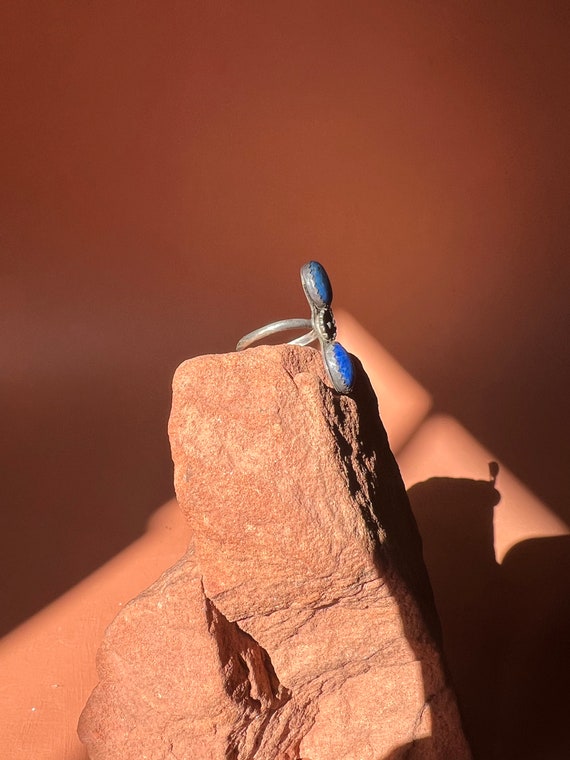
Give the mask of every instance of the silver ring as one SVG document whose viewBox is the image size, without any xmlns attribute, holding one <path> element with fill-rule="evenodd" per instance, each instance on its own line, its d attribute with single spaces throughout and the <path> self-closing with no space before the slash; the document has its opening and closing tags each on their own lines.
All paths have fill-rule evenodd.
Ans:
<svg viewBox="0 0 570 760">
<path fill-rule="evenodd" d="M 301 283 L 311 309 L 311 319 L 287 319 L 276 321 L 255 330 L 242 337 L 235 348 L 239 351 L 264 338 L 275 333 L 291 330 L 308 329 L 308 333 L 290 341 L 289 344 L 304 346 L 319 340 L 324 363 L 334 388 L 340 393 L 349 393 L 352 389 L 354 381 L 354 368 L 349 354 L 336 340 L 336 325 L 331 307 L 332 299 L 332 288 L 327 274 L 323 266 L 314 260 L 301 266 Z"/>
</svg>

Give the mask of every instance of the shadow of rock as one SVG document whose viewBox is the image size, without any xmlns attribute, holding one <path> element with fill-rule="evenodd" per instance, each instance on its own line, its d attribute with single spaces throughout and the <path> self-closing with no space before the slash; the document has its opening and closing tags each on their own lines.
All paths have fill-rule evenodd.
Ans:
<svg viewBox="0 0 570 760">
<path fill-rule="evenodd" d="M 500 727 L 500 757 L 506 760 L 559 760 L 570 757 L 570 733 L 568 729 L 568 715 L 570 711 L 570 535 L 525 540 L 509 550 L 502 565 L 504 596 L 504 617 L 510 637 L 501 662 L 498 699 L 498 723 Z"/>
<path fill-rule="evenodd" d="M 430 577 L 442 628 L 445 655 L 461 711 L 467 736 L 475 756 L 485 760 L 493 756 L 495 707 L 492 696 L 496 693 L 497 664 L 501 647 L 502 633 L 500 621 L 500 568 L 495 561 L 493 539 L 493 508 L 501 500 L 493 481 L 476 481 L 467 479 L 433 478 L 412 487 L 408 492 L 422 538 L 424 558 Z"/>
<path fill-rule="evenodd" d="M 493 548 L 493 509 L 500 497 L 494 486 L 494 478 L 490 482 L 445 478 L 434 478 L 412 487 L 408 493 L 423 540 L 424 555 L 442 625 L 445 655 L 462 713 L 467 735 L 475 756 L 484 760 L 559 760 L 570 757 L 570 733 L 567 728 L 570 709 L 570 536 L 538 538 L 521 542 L 509 551 L 501 565 L 496 564 Z M 416 746 L 410 746 L 411 755 L 405 755 L 406 748 L 397 749 L 389 758 L 414 757 Z M 422 749 L 429 758 L 428 745 Z"/>
</svg>

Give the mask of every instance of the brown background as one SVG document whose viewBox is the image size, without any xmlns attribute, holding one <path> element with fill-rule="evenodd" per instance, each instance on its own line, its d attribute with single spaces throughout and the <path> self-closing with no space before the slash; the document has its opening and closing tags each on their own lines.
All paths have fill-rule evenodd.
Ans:
<svg viewBox="0 0 570 760">
<path fill-rule="evenodd" d="M 436 408 L 454 415 L 553 509 L 569 522 L 568 477 L 569 180 L 568 3 L 349 2 L 345 3 L 43 2 L 4 3 L 0 10 L 1 47 L 0 337 L 2 437 L 1 623 L 5 632 L 96 567 L 143 531 L 146 517 L 173 492 L 166 428 L 172 371 L 184 357 L 229 350 L 243 333 L 274 318 L 307 314 L 296 271 L 309 257 L 323 261 L 332 278 L 336 303 L 352 312 L 434 396 Z"/>
</svg>

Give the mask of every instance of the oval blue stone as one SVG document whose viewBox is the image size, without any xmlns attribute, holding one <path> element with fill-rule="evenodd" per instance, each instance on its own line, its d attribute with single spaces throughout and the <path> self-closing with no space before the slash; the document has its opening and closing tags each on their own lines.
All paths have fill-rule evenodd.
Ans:
<svg viewBox="0 0 570 760">
<path fill-rule="evenodd" d="M 331 305 L 333 295 L 331 283 L 324 267 L 318 261 L 310 261 L 301 267 L 301 278 L 304 290 L 310 300 L 319 308 Z"/>
<path fill-rule="evenodd" d="M 342 393 L 349 393 L 353 387 L 354 379 L 354 367 L 350 356 L 343 346 L 337 342 L 330 342 L 324 349 L 325 362 L 334 387 L 338 391 Z"/>
</svg>

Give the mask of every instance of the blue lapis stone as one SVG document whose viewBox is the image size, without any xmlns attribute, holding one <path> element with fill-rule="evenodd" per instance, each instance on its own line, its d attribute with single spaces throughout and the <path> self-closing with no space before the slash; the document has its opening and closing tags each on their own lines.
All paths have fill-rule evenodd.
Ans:
<svg viewBox="0 0 570 760">
<path fill-rule="evenodd" d="M 319 262 L 314 261 L 310 261 L 301 267 L 301 278 L 304 290 L 308 298 L 316 307 L 321 308 L 331 305 L 333 295 L 331 284 L 325 269 Z"/>
<path fill-rule="evenodd" d="M 323 350 L 325 362 L 334 387 L 338 391 L 342 393 L 349 393 L 352 389 L 354 382 L 354 367 L 350 356 L 343 346 L 337 342 L 331 342 L 326 345 Z"/>
</svg>

